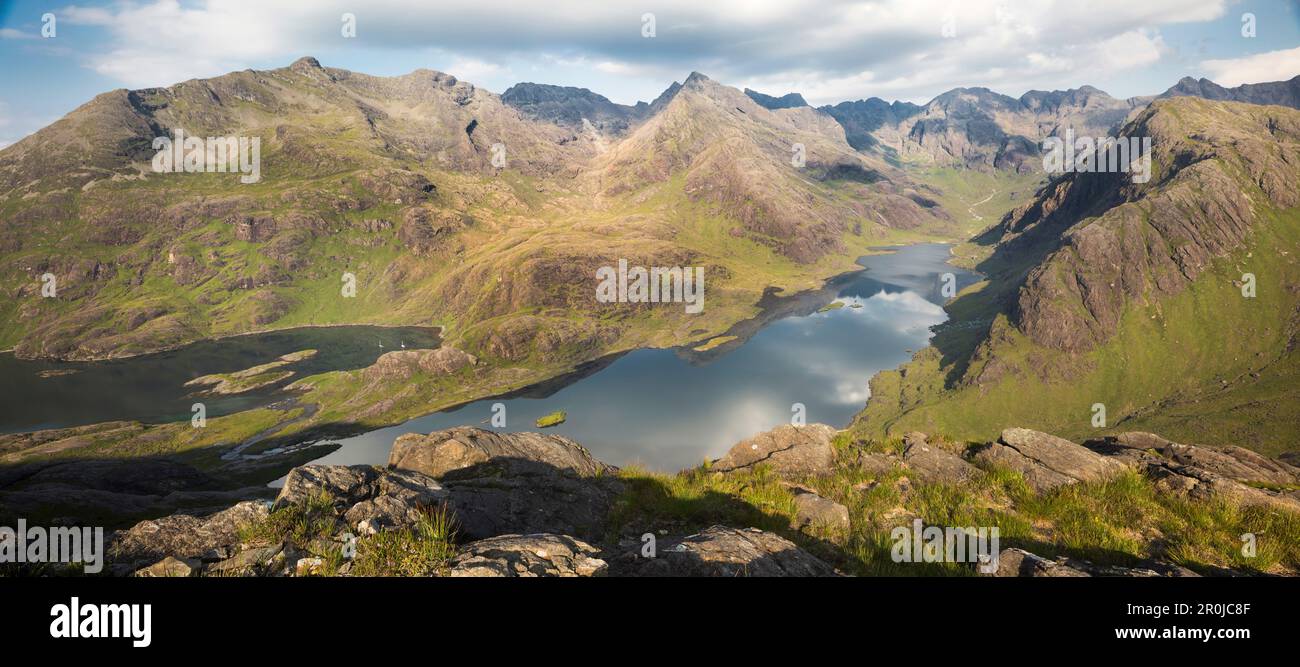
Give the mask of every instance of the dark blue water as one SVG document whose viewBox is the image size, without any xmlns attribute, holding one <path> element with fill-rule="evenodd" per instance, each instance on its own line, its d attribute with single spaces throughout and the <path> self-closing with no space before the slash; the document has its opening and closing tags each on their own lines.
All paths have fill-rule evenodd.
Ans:
<svg viewBox="0 0 1300 667">
<path fill-rule="evenodd" d="M 337 327 L 308 327 L 202 341 L 171 351 L 117 360 L 90 362 L 68 362 L 16 359 L 11 352 L 0 355 L 0 431 L 8 433 L 81 425 L 114 420 L 136 420 L 148 423 L 190 420 L 193 402 L 203 401 L 208 418 L 263 406 L 285 397 L 280 388 L 297 379 L 321 372 L 362 368 L 373 364 L 380 354 L 400 348 L 436 347 L 440 344 L 437 329 L 422 327 L 341 326 Z M 282 367 L 295 375 L 266 388 L 231 396 L 195 396 L 196 388 L 183 387 L 186 382 L 202 375 L 234 372 L 273 361 L 280 356 L 305 349 L 317 349 L 317 356 Z"/>
<path fill-rule="evenodd" d="M 482 400 L 339 441 L 344 446 L 320 461 L 335 464 L 386 463 L 393 440 L 402 433 L 431 431 L 464 424 L 489 428 L 494 404 L 501 403 L 506 409 L 506 431 L 536 430 L 534 420 L 555 410 L 566 410 L 568 421 L 544 431 L 569 436 L 584 445 L 599 459 L 618 465 L 638 463 L 655 470 L 675 471 L 721 455 L 738 440 L 790 421 L 795 402 L 805 406 L 807 423 L 820 422 L 843 428 L 869 397 L 868 380 L 879 370 L 896 368 L 929 342 L 930 326 L 944 322 L 942 274 L 954 273 L 957 290 L 976 281 L 976 275 L 947 265 L 949 246 L 923 243 L 861 260 L 866 270 L 832 283 L 825 291 L 775 301 L 768 309 L 778 315 L 736 326 L 743 339 L 708 353 L 659 349 L 638 350 L 619 357 L 600 370 L 557 389 L 536 391 L 530 396 Z M 833 299 L 850 304 L 837 310 L 816 312 Z"/>
</svg>

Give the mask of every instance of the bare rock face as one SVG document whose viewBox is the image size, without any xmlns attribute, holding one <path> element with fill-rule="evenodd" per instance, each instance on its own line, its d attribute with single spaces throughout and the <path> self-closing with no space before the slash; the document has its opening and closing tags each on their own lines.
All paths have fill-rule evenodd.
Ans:
<svg viewBox="0 0 1300 667">
<path fill-rule="evenodd" d="M 721 458 L 713 462 L 712 469 L 724 472 L 737 470 L 750 469 L 759 464 L 769 465 L 779 475 L 786 476 L 829 473 L 833 466 L 835 457 L 832 439 L 836 433 L 835 428 L 822 424 L 811 424 L 803 426 L 784 425 L 744 440 L 735 445 Z"/>
<path fill-rule="evenodd" d="M 1048 559 L 1018 548 L 1007 548 L 1000 551 L 997 571 L 990 576 L 999 577 L 1094 577 L 1098 576 L 1117 577 L 1195 577 L 1200 575 L 1188 569 L 1174 564 L 1147 560 L 1136 567 L 1106 566 L 1070 558 Z"/>
<path fill-rule="evenodd" d="M 259 501 L 246 501 L 205 518 L 181 514 L 140 522 L 128 530 L 114 534 L 107 548 L 109 562 L 142 565 L 157 562 L 167 556 L 183 559 L 220 560 L 229 556 L 228 548 L 239 541 L 239 529 L 263 519 L 269 514 L 267 504 Z"/>
<path fill-rule="evenodd" d="M 201 568 L 201 562 L 196 559 L 179 559 L 169 556 L 153 565 L 136 571 L 132 576 L 139 577 L 190 577 L 197 576 Z"/>
<path fill-rule="evenodd" d="M 463 546 L 453 562 L 448 577 L 539 577 L 543 576 L 576 577 L 605 576 L 608 568 L 606 562 L 596 557 L 599 553 L 595 547 L 569 536 L 543 533 L 527 535 L 504 535 L 473 542 Z"/>
<path fill-rule="evenodd" d="M 275 501 L 276 506 L 306 503 L 312 496 L 323 493 L 332 496 L 338 504 L 354 504 L 373 495 L 373 485 L 380 473 L 375 467 L 362 465 L 344 466 L 306 465 L 293 469 L 286 478 L 285 483 Z"/>
<path fill-rule="evenodd" d="M 1141 432 L 1129 432 L 1103 439 L 1101 443 L 1116 448 L 1153 451 L 1174 463 L 1199 468 L 1241 482 L 1260 482 L 1287 485 L 1300 484 L 1300 469 L 1283 461 L 1273 460 L 1251 451 L 1237 446 L 1214 447 L 1197 445 L 1186 445 L 1173 442 L 1154 434 Z"/>
<path fill-rule="evenodd" d="M 1202 499 L 1217 496 L 1245 505 L 1260 505 L 1300 511 L 1300 501 L 1294 495 L 1259 487 L 1268 485 L 1290 487 L 1300 484 L 1300 469 L 1284 461 L 1270 459 L 1237 446 L 1217 447 L 1179 444 L 1150 433 L 1130 432 L 1107 437 L 1087 443 L 1091 449 L 1132 466 L 1154 481 L 1157 487 L 1168 493 Z"/>
<path fill-rule="evenodd" d="M 1018 428 L 1010 428 L 1003 431 L 999 441 L 973 450 L 972 457 L 977 461 L 1008 468 L 1020 472 L 1033 489 L 1040 493 L 1082 481 L 1101 481 L 1120 473 L 1127 467 L 1118 461 L 1098 454 L 1089 449 L 1066 440 L 1033 430 Z"/>
<path fill-rule="evenodd" d="M 960 483 L 974 478 L 980 474 L 980 470 L 956 454 L 929 443 L 927 436 L 922 433 L 914 432 L 904 435 L 904 451 L 902 459 L 912 476 L 923 482 L 932 483 Z"/>
<path fill-rule="evenodd" d="M 617 573 L 638 576 L 742 577 L 808 577 L 839 576 L 832 567 L 780 536 L 754 528 L 738 529 L 715 525 L 697 534 L 659 545 L 655 558 L 637 558 L 624 563 L 627 571 Z"/>
<path fill-rule="evenodd" d="M 802 487 L 794 487 L 794 502 L 796 511 L 792 526 L 798 529 L 810 528 L 844 534 L 850 530 L 851 524 L 850 515 L 847 507 Z"/>
<path fill-rule="evenodd" d="M 426 435 L 410 434 L 400 436 L 394 443 L 389 459 L 389 468 L 418 471 L 439 479 L 485 476 L 491 469 L 497 472 L 534 472 L 565 471 L 581 476 L 591 476 L 613 471 L 612 467 L 594 459 L 585 448 L 570 439 L 560 436 L 531 433 L 501 433 L 470 427 L 458 427 L 430 433 Z"/>
<path fill-rule="evenodd" d="M 475 357 L 453 347 L 443 346 L 432 350 L 401 350 L 389 352 L 382 355 L 370 366 L 363 371 L 363 377 L 367 382 L 386 381 L 402 381 L 410 378 L 419 372 L 434 376 L 449 375 L 465 367 L 474 365 L 478 362 Z"/>
<path fill-rule="evenodd" d="M 371 535 L 383 530 L 413 525 L 425 509 L 438 506 L 448 501 L 449 493 L 439 482 L 421 472 L 400 470 L 385 470 L 366 465 L 344 466 L 306 465 L 291 471 L 276 501 L 277 506 L 303 503 L 316 494 L 325 493 L 332 497 L 337 508 L 343 511 L 346 524 L 363 535 Z"/>
<path fill-rule="evenodd" d="M 459 535 L 470 540 L 505 534 L 555 533 L 588 536 L 596 533 L 623 489 L 623 482 L 611 475 L 616 469 L 595 459 L 578 443 L 560 436 L 531 433 L 499 433 L 471 427 L 458 427 L 424 435 L 410 434 L 399 437 L 390 453 L 389 468 L 416 471 L 440 479 L 450 493 L 450 504 L 457 518 Z"/>
</svg>

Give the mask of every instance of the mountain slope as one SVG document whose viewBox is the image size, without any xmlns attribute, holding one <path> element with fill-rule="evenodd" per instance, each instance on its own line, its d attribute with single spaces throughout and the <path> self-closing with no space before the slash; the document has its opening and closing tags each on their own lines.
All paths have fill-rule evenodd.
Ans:
<svg viewBox="0 0 1300 667">
<path fill-rule="evenodd" d="M 306 57 L 283 69 L 239 72 L 161 89 L 108 92 L 0 154 L 0 273 L 10 287 L 1 303 L 0 343 L 21 355 L 89 359 L 144 353 L 207 337 L 311 323 L 443 324 L 456 332 L 451 340 L 487 360 L 564 367 L 619 348 L 680 343 L 751 315 L 766 288 L 805 289 L 853 265 L 852 258 L 900 231 L 941 232 L 949 222 L 902 174 L 853 151 L 833 120 L 805 108 L 769 112 L 740 92 L 695 75 L 644 108 L 649 117 L 622 137 L 573 127 L 567 101 L 587 100 L 595 111 L 579 110 L 579 120 L 608 107 L 587 90 L 529 86 L 511 88 L 514 105 L 530 99 L 548 111 L 522 112 L 498 96 L 447 75 L 423 70 L 399 77 L 376 77 L 323 66 Z M 592 298 L 595 270 L 622 259 L 648 266 L 704 265 L 709 271 L 709 309 L 689 318 L 680 309 L 631 304 L 611 309 Z M 243 136 L 261 140 L 261 181 L 244 185 L 234 173 L 153 173 L 153 137 L 171 135 L 177 127 L 194 137 Z M 344 273 L 357 277 L 357 298 L 339 296 Z M 57 277 L 57 298 L 39 297 L 45 273 Z M 807 167 L 791 166 L 792 147 L 807 145 Z M 538 347 L 544 337 L 566 343 Z"/>
<path fill-rule="evenodd" d="M 872 383 L 872 397 L 857 426 L 874 433 L 932 428 L 960 437 L 977 437 L 1019 421 L 1077 436 L 1092 434 L 1096 404 L 1105 406 L 1105 429 L 1131 429 L 1159 422 L 1164 432 L 1190 439 L 1231 437 L 1267 452 L 1291 448 L 1300 426 L 1295 417 L 1296 346 L 1300 323 L 1300 198 L 1293 185 L 1300 180 L 1300 112 L 1279 107 L 1180 98 L 1158 101 L 1124 127 L 1125 136 L 1152 136 L 1155 156 L 1151 181 L 1136 185 L 1124 174 L 1067 174 L 1045 186 L 1035 201 L 1010 214 L 979 241 L 996 246 L 979 268 L 991 277 L 948 304 L 953 320 L 939 329 L 933 347 L 896 372 L 882 373 Z M 1254 274 L 1259 292 L 1249 299 L 1240 291 L 1246 273 Z M 1180 411 L 1198 418 L 1171 421 L 1163 417 Z"/>
<path fill-rule="evenodd" d="M 549 122 L 575 129 L 584 129 L 584 121 L 588 122 L 600 132 L 615 136 L 625 134 L 630 127 L 644 120 L 651 112 L 650 105 L 641 102 L 634 106 L 617 104 L 585 88 L 567 87 L 530 83 L 519 83 L 506 90 L 501 97 L 502 101 L 532 118 Z"/>
</svg>

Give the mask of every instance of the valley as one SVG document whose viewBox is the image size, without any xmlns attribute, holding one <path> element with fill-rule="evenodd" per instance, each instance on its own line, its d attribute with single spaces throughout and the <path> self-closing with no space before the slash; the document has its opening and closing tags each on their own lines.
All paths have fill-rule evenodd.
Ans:
<svg viewBox="0 0 1300 667">
<path fill-rule="evenodd" d="M 100 368 L 172 363 L 134 407 L 88 397 L 84 416 L 59 422 L 13 405 L 0 440 L 0 498 L 26 516 L 124 524 L 181 510 L 200 513 L 275 494 L 269 487 L 303 464 L 382 465 L 398 436 L 485 424 L 499 401 L 507 410 L 506 431 L 530 430 L 547 413 L 566 412 L 552 432 L 571 435 L 609 462 L 654 477 L 722 457 L 737 442 L 790 421 L 795 404 L 857 446 L 887 452 L 907 433 L 923 432 L 965 457 L 1013 425 L 1081 442 L 1143 429 L 1185 442 L 1240 446 L 1273 457 L 1293 452 L 1298 289 L 1297 113 L 1294 92 L 1300 79 L 1239 89 L 1178 86 L 1157 97 L 1116 100 L 1091 87 L 1011 98 L 983 89 L 955 89 L 923 105 L 866 100 L 815 109 L 798 97 L 743 92 L 694 72 L 649 103 L 621 106 L 585 89 L 519 83 L 500 96 L 438 71 L 378 78 L 301 59 L 282 69 L 243 71 L 163 88 L 108 92 L 0 153 L 0 277 L 6 285 L 0 341 L 26 392 L 55 407 L 48 391 L 84 383 L 110 392 L 125 385 Z M 1039 142 L 1066 130 L 1154 137 L 1151 182 L 1130 184 L 1120 173 L 1043 174 Z M 255 183 L 232 173 L 155 172 L 149 140 L 177 128 L 197 136 L 257 137 L 262 161 Z M 597 297 L 597 277 L 618 267 L 676 267 L 705 276 L 705 307 Z M 308 342 L 309 333 L 359 328 L 427 333 L 370 347 L 369 334 Z M 253 342 L 259 353 L 196 363 L 174 362 L 223 341 Z M 1024 495 L 1014 482 L 997 478 L 996 503 Z M 1259 281 L 1258 295 L 1244 299 L 1238 284 L 1248 272 Z M 194 427 L 187 404 L 206 402 L 206 424 Z M 956 275 L 956 295 L 938 292 L 944 273 Z M 41 296 L 46 275 L 56 277 L 57 295 Z M 293 344 L 262 344 L 278 334 Z"/>
</svg>

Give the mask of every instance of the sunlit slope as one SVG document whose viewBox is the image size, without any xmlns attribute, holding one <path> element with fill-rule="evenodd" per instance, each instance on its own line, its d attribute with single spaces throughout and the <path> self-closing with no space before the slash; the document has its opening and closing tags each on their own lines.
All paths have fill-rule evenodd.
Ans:
<svg viewBox="0 0 1300 667">
<path fill-rule="evenodd" d="M 981 240 L 997 246 L 981 267 L 993 280 L 968 289 L 948 306 L 954 319 L 935 336 L 935 345 L 898 371 L 882 373 L 872 383 L 873 394 L 856 427 L 876 433 L 918 429 L 970 438 L 987 437 L 1017 423 L 1078 438 L 1118 429 L 1151 428 L 1188 441 L 1227 441 L 1270 452 L 1294 448 L 1298 433 L 1295 361 L 1300 275 L 1300 112 L 1286 108 L 1182 98 L 1159 101 L 1125 127 L 1125 135 L 1153 137 L 1154 157 L 1151 181 L 1135 185 L 1123 174 L 1070 174 L 1056 180 L 1033 202 L 1010 214 Z M 1245 273 L 1254 275 L 1255 297 L 1243 296 Z M 1093 427 L 1098 404 L 1105 409 L 1106 427 Z"/>
</svg>

